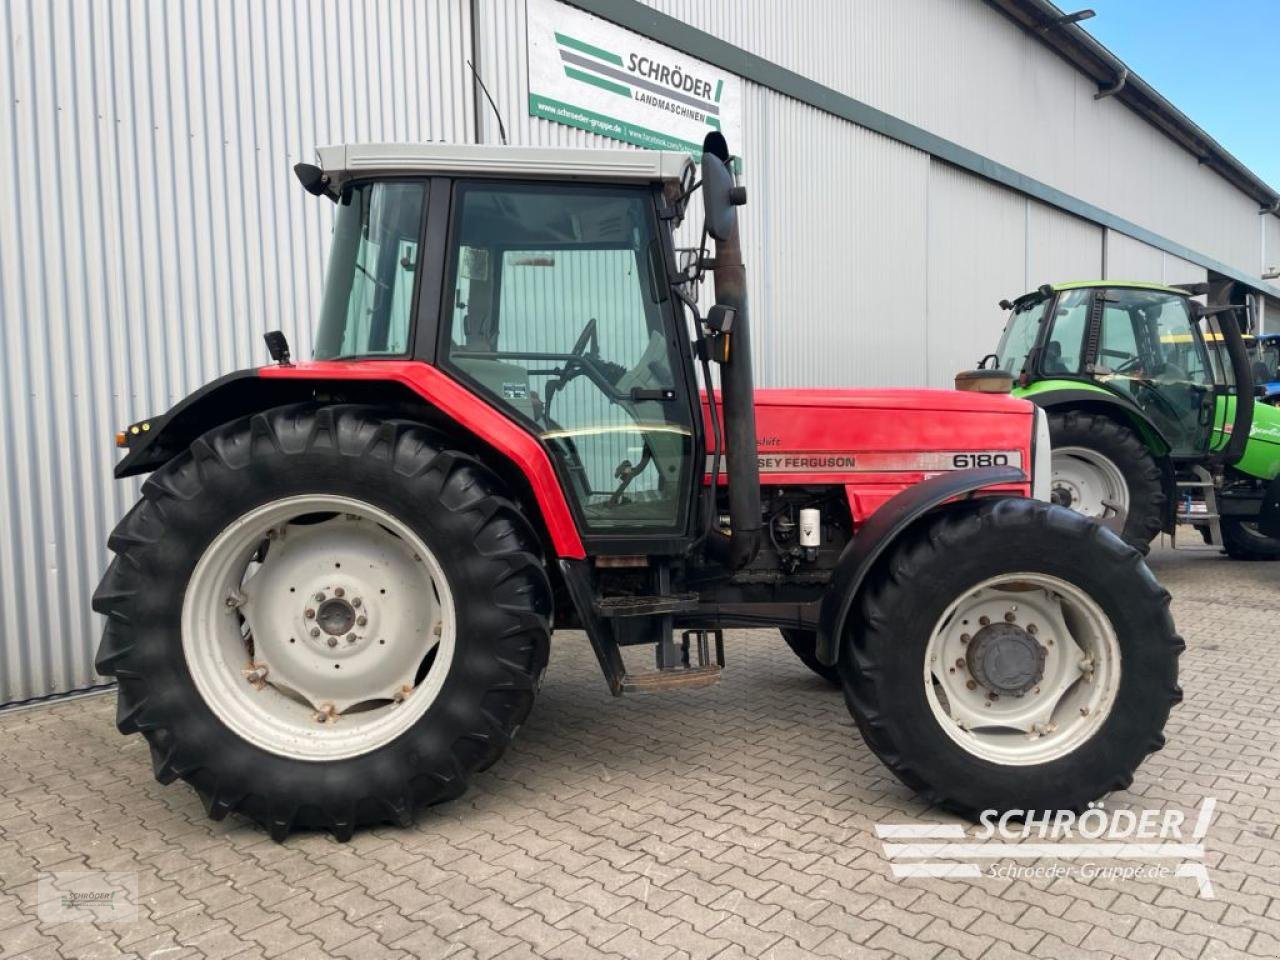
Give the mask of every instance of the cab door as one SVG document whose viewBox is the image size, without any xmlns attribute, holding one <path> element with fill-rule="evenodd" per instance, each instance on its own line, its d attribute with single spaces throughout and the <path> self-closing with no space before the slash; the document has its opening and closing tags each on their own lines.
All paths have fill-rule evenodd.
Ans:
<svg viewBox="0 0 1280 960">
<path fill-rule="evenodd" d="M 456 185 L 444 318 L 439 354 L 446 366 L 541 439 L 553 458 L 582 533 L 596 548 L 662 552 L 660 541 L 672 542 L 688 535 L 698 437 L 687 361 L 666 286 L 666 247 L 661 243 L 653 196 L 647 188 L 473 181 Z"/>
<path fill-rule="evenodd" d="M 1214 374 L 1202 335 L 1185 297 L 1161 291 L 1137 288 L 1106 288 L 1094 292 L 1101 302 L 1095 352 L 1089 369 L 1093 378 L 1133 401 L 1165 435 L 1175 458 L 1199 457 L 1209 452 L 1213 433 L 1216 395 Z"/>
</svg>

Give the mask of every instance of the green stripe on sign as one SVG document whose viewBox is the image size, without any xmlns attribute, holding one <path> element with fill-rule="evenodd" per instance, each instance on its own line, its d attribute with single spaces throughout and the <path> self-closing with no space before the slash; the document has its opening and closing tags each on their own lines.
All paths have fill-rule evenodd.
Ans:
<svg viewBox="0 0 1280 960">
<path fill-rule="evenodd" d="M 566 66 L 565 73 L 569 77 L 630 98 L 631 94 L 630 88 L 595 75 Z"/>
<path fill-rule="evenodd" d="M 718 79 L 714 97 L 716 103 L 720 102 L 723 86 L 723 79 Z"/>
<path fill-rule="evenodd" d="M 614 64 L 620 66 L 624 65 L 621 57 L 608 51 L 560 33 L 555 31 L 555 36 L 558 42 L 563 45 Z"/>
</svg>

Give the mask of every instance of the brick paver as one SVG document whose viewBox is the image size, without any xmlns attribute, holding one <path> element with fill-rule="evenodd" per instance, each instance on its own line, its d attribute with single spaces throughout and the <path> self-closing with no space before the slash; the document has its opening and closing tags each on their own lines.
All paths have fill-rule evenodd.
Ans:
<svg viewBox="0 0 1280 960">
<path fill-rule="evenodd" d="M 1206 794 L 1219 801 L 1205 856 L 1218 896 L 1199 898 L 1194 880 L 893 880 L 874 833 L 875 822 L 949 821 L 891 778 L 861 742 L 839 694 L 812 677 L 770 631 L 737 631 L 728 638 L 725 680 L 714 690 L 611 699 L 581 635 L 557 635 L 541 699 L 515 745 L 459 802 L 420 813 L 416 827 L 365 830 L 344 846 L 323 835 L 297 835 L 280 847 L 244 821 L 209 822 L 189 788 L 155 784 L 145 742 L 116 735 L 112 694 L 0 714 L 0 958 L 277 957 L 654 957 L 691 958 L 847 956 L 1191 958 L 1279 955 L 1280 945 L 1280 565 L 1235 563 L 1218 556 L 1157 549 L 1150 562 L 1174 596 L 1174 614 L 1189 646 L 1181 664 L 1186 699 L 1169 722 L 1167 748 L 1143 766 L 1129 792 L 1107 798 L 1108 807 L 1172 806 L 1192 813 Z M 37 915 L 37 875 L 52 870 L 115 870 L 138 875 L 137 919 L 113 924 L 43 923 Z"/>
</svg>

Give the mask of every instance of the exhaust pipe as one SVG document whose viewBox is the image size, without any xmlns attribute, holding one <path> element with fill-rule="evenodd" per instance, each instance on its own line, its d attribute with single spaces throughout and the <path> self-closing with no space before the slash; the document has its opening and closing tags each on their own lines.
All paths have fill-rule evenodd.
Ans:
<svg viewBox="0 0 1280 960">
<path fill-rule="evenodd" d="M 712 269 L 716 304 L 735 310 L 728 354 L 721 364 L 721 407 L 724 421 L 725 459 L 728 480 L 730 535 L 714 533 L 708 542 L 718 560 L 734 571 L 753 561 L 759 549 L 762 519 L 746 278 L 735 207 L 746 202 L 745 188 L 735 186 L 727 165 L 731 159 L 724 136 L 713 131 L 704 141 L 702 180 L 708 232 L 716 239 L 716 255 Z"/>
</svg>

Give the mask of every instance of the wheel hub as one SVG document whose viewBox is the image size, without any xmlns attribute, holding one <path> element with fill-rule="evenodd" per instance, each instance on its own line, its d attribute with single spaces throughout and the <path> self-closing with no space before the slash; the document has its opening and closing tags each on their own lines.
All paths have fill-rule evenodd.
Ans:
<svg viewBox="0 0 1280 960">
<path fill-rule="evenodd" d="M 419 553 L 375 523 L 355 516 L 340 515 L 323 522 L 288 527 L 288 534 L 273 541 L 256 571 L 243 585 L 244 602 L 239 608 L 254 640 L 255 662 L 269 666 L 268 682 L 301 698 L 320 714 L 337 717 L 358 704 L 400 701 L 414 689 L 422 660 L 438 640 L 439 604 L 432 589 L 422 590 L 423 567 Z"/>
<path fill-rule="evenodd" d="M 1051 502 L 1056 505 L 1071 508 L 1074 503 L 1079 499 L 1078 495 L 1074 488 L 1059 480 L 1055 485 L 1051 494 Z"/>
<path fill-rule="evenodd" d="M 344 599 L 336 598 L 330 598 L 321 603 L 316 613 L 316 622 L 320 629 L 329 635 L 343 637 L 351 632 L 356 623 L 356 615 L 355 608 Z"/>
<path fill-rule="evenodd" d="M 1013 623 L 1002 622 L 991 624 L 979 630 L 968 646 L 965 659 L 970 674 L 976 682 L 990 692 L 1007 696 L 1021 696 L 1036 686 L 1043 678 L 1048 651 L 1027 631 Z"/>
</svg>

